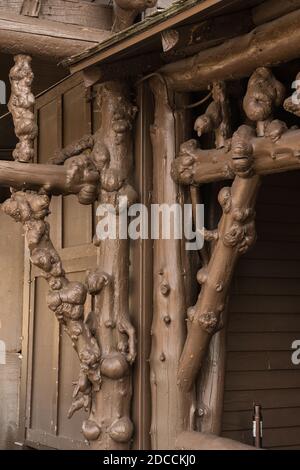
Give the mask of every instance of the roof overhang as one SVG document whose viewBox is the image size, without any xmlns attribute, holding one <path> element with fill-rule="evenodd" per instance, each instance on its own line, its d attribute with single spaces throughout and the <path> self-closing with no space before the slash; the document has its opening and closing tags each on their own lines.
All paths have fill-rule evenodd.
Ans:
<svg viewBox="0 0 300 470">
<path fill-rule="evenodd" d="M 96 65 L 110 63 L 136 56 L 140 57 L 144 54 L 155 51 L 163 52 L 161 44 L 161 33 L 166 30 L 198 21 L 244 9 L 250 8 L 262 2 L 262 0 L 196 0 L 179 0 L 169 8 L 152 16 L 147 17 L 144 21 L 140 22 L 125 30 L 112 36 L 98 45 L 79 54 L 70 57 L 61 62 L 70 69 L 71 73 L 75 73 Z"/>
</svg>

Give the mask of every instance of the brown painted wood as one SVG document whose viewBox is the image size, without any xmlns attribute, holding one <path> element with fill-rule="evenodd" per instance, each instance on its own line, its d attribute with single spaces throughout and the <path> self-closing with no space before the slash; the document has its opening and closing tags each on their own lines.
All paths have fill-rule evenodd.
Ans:
<svg viewBox="0 0 300 470">
<path fill-rule="evenodd" d="M 152 399 L 152 418 L 151 431 L 152 449 L 173 449 L 176 436 L 184 430 L 192 429 L 194 416 L 194 402 L 193 391 L 186 393 L 181 391 L 177 385 L 176 371 L 185 336 L 185 325 L 184 312 L 186 308 L 184 286 L 184 275 L 181 254 L 181 240 L 154 240 L 153 291 L 152 347 L 150 361 L 150 372 Z M 165 203 L 172 204 L 177 201 L 177 188 L 170 178 L 170 168 L 176 153 L 175 120 L 169 101 L 168 94 L 164 84 L 159 78 L 152 78 L 151 85 L 155 100 L 155 117 L 151 132 L 153 151 L 153 194 L 152 203 L 157 204 Z"/>
<path fill-rule="evenodd" d="M 280 0 L 266 0 L 262 4 L 257 6 L 253 8 L 252 12 L 252 16 L 254 24 L 259 25 L 266 23 L 285 14 L 296 10 L 300 8 L 300 0 L 285 0 L 284 2 Z"/>
<path fill-rule="evenodd" d="M 225 149 L 202 150 L 194 139 L 182 145 L 179 157 L 175 160 L 172 171 L 174 179 L 182 184 L 201 184 L 215 181 L 232 179 L 234 175 L 231 158 L 233 153 Z M 253 148 L 254 168 L 255 173 L 259 175 L 266 175 L 295 170 L 299 169 L 300 164 L 298 156 L 298 141 L 300 133 L 299 130 L 289 130 L 284 132 L 278 141 L 275 143 L 268 137 L 249 137 L 250 144 Z"/>
<path fill-rule="evenodd" d="M 226 370 L 226 381 L 224 398 L 223 429 L 222 435 L 251 444 L 253 402 L 261 404 L 263 417 L 263 446 L 269 448 L 279 448 L 291 446 L 299 447 L 300 442 L 298 430 L 300 422 L 299 381 L 298 383 L 299 366 L 293 365 L 291 358 L 292 354 L 291 343 L 300 337 L 300 312 L 299 280 L 297 276 L 299 238 L 295 236 L 292 242 L 286 234 L 293 232 L 299 221 L 297 206 L 300 194 L 298 172 L 281 176 L 280 181 L 276 175 L 266 178 L 258 200 L 257 211 L 261 218 L 257 222 L 258 242 L 241 262 L 242 268 L 237 271 L 232 287 L 232 296 L 229 307 L 230 314 L 228 328 L 227 342 L 228 348 Z M 274 241 L 270 240 L 270 230 L 279 228 L 280 222 L 264 222 L 276 215 L 271 210 L 283 195 L 287 216 L 294 211 L 294 224 L 288 224 L 284 230 L 278 230 Z M 288 198 L 290 188 L 293 196 Z M 263 230 L 267 226 L 269 231 Z"/>
<path fill-rule="evenodd" d="M 298 58 L 299 54 L 298 47 L 300 36 L 299 29 L 300 11 L 295 11 L 266 24 L 259 26 L 246 35 L 237 37 L 224 43 L 220 46 L 206 50 L 192 57 L 163 67 L 160 71 L 165 77 L 170 87 L 175 90 L 182 91 L 202 90 L 215 80 L 230 80 L 249 76 L 258 66 L 277 64 Z"/>
<path fill-rule="evenodd" d="M 150 428 L 151 424 L 151 400 L 149 359 L 151 348 L 151 332 L 153 297 L 152 273 L 153 269 L 153 244 L 152 239 L 138 240 L 131 242 L 130 272 L 131 286 L 135 286 L 130 291 L 130 307 L 135 328 L 137 332 L 137 355 L 133 378 L 133 398 L 132 413 L 135 429 L 133 444 L 133 449 L 150 450 L 151 446 Z M 150 126 L 153 121 L 153 104 L 152 95 L 148 84 L 142 82 L 137 89 L 137 99 L 138 113 L 135 125 L 134 166 L 134 185 L 139 196 L 139 201 L 150 208 L 153 183 L 152 178 L 152 148 L 150 138 Z"/>
</svg>

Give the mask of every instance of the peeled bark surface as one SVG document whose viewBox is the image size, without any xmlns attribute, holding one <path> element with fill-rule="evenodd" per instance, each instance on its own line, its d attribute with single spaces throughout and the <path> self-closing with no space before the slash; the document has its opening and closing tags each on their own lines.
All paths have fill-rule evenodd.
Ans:
<svg viewBox="0 0 300 470">
<path fill-rule="evenodd" d="M 153 275 L 154 283 L 153 304 L 152 347 L 150 361 L 150 373 L 152 400 L 152 418 L 151 431 L 152 449 L 174 449 L 176 435 L 185 430 L 192 429 L 194 417 L 194 392 L 183 393 L 177 386 L 176 373 L 186 334 L 186 324 L 185 320 L 186 302 L 185 284 L 183 260 L 181 253 L 181 240 L 174 240 L 171 236 L 170 240 L 159 239 L 154 241 L 154 260 Z M 151 135 L 153 147 L 154 173 L 153 204 L 173 204 L 177 202 L 178 189 L 170 177 L 171 164 L 175 156 L 175 119 L 169 104 L 167 91 L 164 84 L 159 78 L 151 79 L 151 86 L 155 100 L 155 120 L 151 130 Z"/>
</svg>

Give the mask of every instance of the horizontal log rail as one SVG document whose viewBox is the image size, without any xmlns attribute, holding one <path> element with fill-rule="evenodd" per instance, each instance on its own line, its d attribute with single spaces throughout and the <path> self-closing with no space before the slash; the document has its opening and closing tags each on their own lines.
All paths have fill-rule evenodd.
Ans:
<svg viewBox="0 0 300 470">
<path fill-rule="evenodd" d="M 108 31 L 67 24 L 60 24 L 59 22 L 30 17 L 14 14 L 0 12 L 0 52 L 11 54 L 17 54 L 24 53 L 56 62 L 72 55 L 77 54 L 97 45 L 109 37 L 111 33 Z"/>
<path fill-rule="evenodd" d="M 88 203 L 95 201 L 97 188 L 100 177 L 96 169 L 93 168 L 92 163 L 82 156 L 78 156 L 75 162 L 71 162 L 63 166 L 53 165 L 15 162 L 11 161 L 0 161 L 0 186 L 11 187 L 17 190 L 33 190 L 31 191 L 42 190 L 53 195 L 65 195 L 76 194 L 81 198 L 90 189 L 94 194 L 91 199 L 87 198 L 86 202 L 82 199 L 82 203 L 90 204 Z"/>
<path fill-rule="evenodd" d="M 181 184 L 188 185 L 192 184 L 196 185 L 229 179 L 233 179 L 235 174 L 233 168 L 234 161 L 230 148 L 204 150 L 198 147 L 197 141 L 191 140 L 182 145 L 179 156 L 174 162 L 172 170 L 172 175 L 174 179 Z M 280 138 L 280 133 L 286 129 L 283 123 L 274 120 L 269 129 L 274 129 L 274 135 L 263 137 L 253 137 L 249 143 L 253 149 L 253 157 L 254 159 L 253 168 L 256 174 L 263 175 L 278 173 L 300 169 L 300 130 L 287 130 Z M 273 140 L 279 137 L 275 143 Z"/>
<path fill-rule="evenodd" d="M 232 80 L 249 76 L 258 66 L 273 65 L 299 58 L 300 26 L 300 9 L 273 21 L 257 27 L 247 34 L 226 41 L 221 45 L 203 51 L 190 58 L 169 64 L 160 69 L 171 89 L 184 92 L 202 90 L 207 88 L 214 80 Z"/>
</svg>

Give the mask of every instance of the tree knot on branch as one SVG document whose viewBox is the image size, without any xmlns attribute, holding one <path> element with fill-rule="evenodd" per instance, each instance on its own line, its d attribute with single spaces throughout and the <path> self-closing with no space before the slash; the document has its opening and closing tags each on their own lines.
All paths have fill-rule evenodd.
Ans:
<svg viewBox="0 0 300 470">
<path fill-rule="evenodd" d="M 254 161 L 253 156 L 253 147 L 251 139 L 255 136 L 255 132 L 253 128 L 249 126 L 243 125 L 234 133 L 232 138 L 231 145 L 231 150 L 232 164 L 233 170 L 235 174 L 243 178 L 250 178 L 253 174 L 253 165 Z"/>
<path fill-rule="evenodd" d="M 191 139 L 180 146 L 180 150 L 179 155 L 172 163 L 171 172 L 171 176 L 174 181 L 182 184 L 189 185 L 193 183 L 194 170 L 193 166 L 195 161 L 195 152 L 198 148 L 198 144 L 195 139 Z"/>
<path fill-rule="evenodd" d="M 15 128 L 15 132 L 20 141 L 13 152 L 14 159 L 23 162 L 29 162 L 33 160 L 34 156 L 34 140 L 37 135 L 37 127 L 34 116 L 34 106 L 35 100 L 34 96 L 31 92 L 31 85 L 34 77 L 31 68 L 31 57 L 29 56 L 20 54 L 14 57 L 15 64 L 12 68 L 9 75 L 11 86 L 11 96 L 8 105 L 9 110 L 13 117 Z"/>
<path fill-rule="evenodd" d="M 81 204 L 88 205 L 94 202 L 98 196 L 100 176 L 95 165 L 90 156 L 86 154 L 82 154 L 67 161 L 66 165 L 67 169 L 66 188 L 70 193 L 78 193 L 78 199 Z"/>
<path fill-rule="evenodd" d="M 198 321 L 200 328 L 205 331 L 211 335 L 212 334 L 216 331 L 220 317 L 215 312 L 211 311 L 204 311 L 206 312 L 201 312 L 200 317 L 199 315 Z"/>
</svg>

